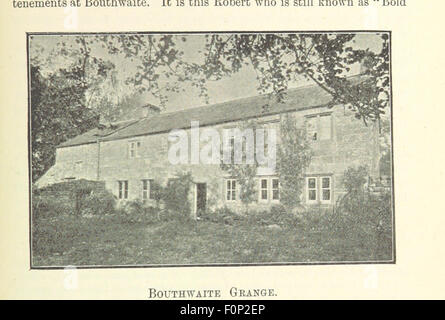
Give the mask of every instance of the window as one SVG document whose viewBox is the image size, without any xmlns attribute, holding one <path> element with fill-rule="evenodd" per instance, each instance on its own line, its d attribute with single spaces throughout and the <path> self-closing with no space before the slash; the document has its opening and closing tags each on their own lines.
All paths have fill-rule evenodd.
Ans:
<svg viewBox="0 0 445 320">
<path fill-rule="evenodd" d="M 272 201 L 279 201 L 279 179 L 277 178 L 260 178 L 259 181 L 259 201 L 263 202 Z"/>
<path fill-rule="evenodd" d="M 229 163 L 234 164 L 235 162 L 235 138 L 232 136 L 231 136 L 229 142 L 229 146 L 230 150 L 231 162 Z"/>
<path fill-rule="evenodd" d="M 236 199 L 236 180 L 232 179 L 228 179 L 226 183 L 226 200 L 229 201 L 235 201 Z"/>
<path fill-rule="evenodd" d="M 152 188 L 153 180 L 151 179 L 146 179 L 142 180 L 142 200 L 145 201 L 149 199 L 154 199 L 154 196 Z"/>
<path fill-rule="evenodd" d="M 329 177 L 321 177 L 321 201 L 326 203 L 331 201 L 331 178 Z"/>
<path fill-rule="evenodd" d="M 309 177 L 306 179 L 307 183 L 307 202 L 310 203 L 320 202 L 326 204 L 331 203 L 332 195 L 332 184 L 331 177 L 327 176 L 322 176 L 320 177 Z"/>
<path fill-rule="evenodd" d="M 268 200 L 268 179 L 261 179 L 260 182 L 260 199 L 263 200 Z"/>
<path fill-rule="evenodd" d="M 128 181 L 118 181 L 119 195 L 119 199 L 128 199 Z"/>
<path fill-rule="evenodd" d="M 141 142 L 137 141 L 130 141 L 128 144 L 128 152 L 129 158 L 135 158 L 139 157 L 139 151 L 141 144 Z"/>
<path fill-rule="evenodd" d="M 316 202 L 317 200 L 317 178 L 313 177 L 309 177 L 308 179 L 307 177 L 307 200 L 309 203 L 312 202 Z"/>
<path fill-rule="evenodd" d="M 308 139 L 315 141 L 330 140 L 332 137 L 332 119 L 331 114 L 324 114 L 320 115 L 311 116 L 307 117 L 307 131 Z"/>
<path fill-rule="evenodd" d="M 271 185 L 272 187 L 272 200 L 279 200 L 279 179 L 273 177 Z"/>
</svg>

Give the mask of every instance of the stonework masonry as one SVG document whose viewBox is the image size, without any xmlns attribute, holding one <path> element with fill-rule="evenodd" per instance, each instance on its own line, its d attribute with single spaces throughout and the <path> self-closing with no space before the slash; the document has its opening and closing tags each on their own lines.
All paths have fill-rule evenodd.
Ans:
<svg viewBox="0 0 445 320">
<path fill-rule="evenodd" d="M 163 185 L 178 172 L 185 171 L 191 172 L 194 183 L 206 183 L 207 208 L 227 206 L 235 209 L 241 207 L 240 201 L 226 201 L 226 183 L 227 173 L 221 170 L 218 164 L 189 164 L 172 165 L 168 159 L 169 142 L 168 138 L 169 132 L 155 133 L 116 140 L 102 141 L 99 136 L 96 141 L 80 145 L 57 148 L 55 165 L 36 183 L 41 186 L 69 179 L 83 179 L 104 181 L 107 188 L 117 196 L 119 195 L 119 181 L 128 181 L 128 200 L 140 199 L 142 195 L 142 179 L 152 179 Z M 299 126 L 307 126 L 308 117 L 322 114 L 331 116 L 331 138 L 326 140 L 315 140 L 311 142 L 313 157 L 306 174 L 309 177 L 331 177 L 331 199 L 327 205 L 332 205 L 344 193 L 341 178 L 347 167 L 365 165 L 369 168 L 371 176 L 378 176 L 379 146 L 378 123 L 365 124 L 354 117 L 354 113 L 339 105 L 332 108 L 318 107 L 291 112 Z M 268 122 L 278 129 L 283 114 L 278 114 L 257 119 Z M 270 199 L 259 201 L 251 207 L 266 208 L 280 202 Z M 267 171 L 259 172 L 258 187 L 262 178 L 268 178 L 269 186 L 276 173 Z M 129 145 L 133 142 L 139 145 L 136 157 L 129 157 Z M 237 126 L 236 122 L 211 125 L 218 130 Z M 196 212 L 196 188 L 192 188 L 190 198 L 194 206 L 191 211 Z M 146 205 L 154 205 L 153 200 L 148 200 Z"/>
</svg>

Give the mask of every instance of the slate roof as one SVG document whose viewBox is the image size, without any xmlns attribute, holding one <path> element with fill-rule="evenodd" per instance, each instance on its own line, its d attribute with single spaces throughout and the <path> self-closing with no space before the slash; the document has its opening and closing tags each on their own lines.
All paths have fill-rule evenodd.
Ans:
<svg viewBox="0 0 445 320">
<path fill-rule="evenodd" d="M 62 143 L 57 147 L 63 147 L 79 145 L 91 143 L 95 143 L 99 138 L 102 139 L 105 137 L 109 136 L 118 131 L 138 121 L 139 120 L 129 120 L 120 122 L 113 123 L 111 127 L 99 128 L 95 128 Z"/>
<path fill-rule="evenodd" d="M 95 143 L 99 137 L 101 141 L 107 141 L 168 132 L 173 129 L 181 129 L 190 128 L 191 121 L 199 121 L 200 126 L 214 125 L 246 119 L 271 115 L 287 112 L 323 106 L 329 103 L 333 98 L 317 85 L 311 85 L 293 89 L 289 89 L 284 103 L 277 103 L 266 94 L 245 98 L 239 99 L 217 104 L 203 106 L 149 117 L 117 124 L 117 128 L 113 130 L 101 130 L 96 128 L 63 143 L 57 147 L 65 147 L 91 143 Z"/>
</svg>

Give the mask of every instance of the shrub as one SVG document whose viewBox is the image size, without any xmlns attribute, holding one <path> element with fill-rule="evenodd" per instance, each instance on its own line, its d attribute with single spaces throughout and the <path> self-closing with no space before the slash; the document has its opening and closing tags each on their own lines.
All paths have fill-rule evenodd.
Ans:
<svg viewBox="0 0 445 320">
<path fill-rule="evenodd" d="M 127 224 L 142 223 L 151 224 L 159 221 L 159 209 L 153 207 L 147 206 L 140 200 L 126 201 L 115 213 L 111 218 L 115 223 L 123 224 Z"/>
<path fill-rule="evenodd" d="M 109 191 L 105 189 L 98 188 L 91 191 L 83 200 L 81 214 L 90 214 L 101 215 L 114 213 L 116 205 L 116 199 L 114 195 Z"/>
<path fill-rule="evenodd" d="M 160 208 L 160 204 L 163 198 L 164 193 L 165 191 L 164 189 L 157 181 L 153 180 L 151 186 L 151 191 L 154 201 L 155 199 L 156 207 L 159 208 Z"/>
<path fill-rule="evenodd" d="M 211 221 L 217 223 L 227 224 L 231 224 L 237 221 L 243 220 L 243 217 L 231 210 L 230 208 L 226 207 L 222 207 L 211 211 L 207 211 L 201 214 L 201 219 L 207 221 Z"/>
<path fill-rule="evenodd" d="M 45 217 L 63 214 L 92 215 L 112 213 L 115 209 L 116 200 L 112 193 L 106 189 L 103 182 L 83 180 L 75 180 L 51 185 L 41 189 L 34 189 L 32 201 L 33 217 Z"/>
<path fill-rule="evenodd" d="M 281 120 L 280 125 L 281 141 L 277 149 L 277 171 L 280 181 L 280 201 L 290 210 L 300 205 L 301 195 L 304 189 L 304 173 L 311 161 L 312 157 L 312 151 L 310 145 L 310 141 L 308 140 L 306 130 L 297 126 L 294 117 L 287 115 Z"/>
<path fill-rule="evenodd" d="M 367 180 L 367 171 L 366 167 L 359 167 L 355 169 L 351 168 L 347 169 L 344 174 L 343 181 L 344 186 L 348 192 L 338 201 L 333 214 L 327 215 L 327 219 L 326 223 L 331 226 L 330 231 L 362 247 L 368 247 L 376 258 L 389 257 L 392 250 L 392 206 L 391 193 L 388 191 L 376 194 L 371 192 L 364 187 Z"/>
<path fill-rule="evenodd" d="M 246 218 L 250 224 L 251 223 L 261 225 L 270 225 L 275 224 L 284 227 L 296 227 L 297 217 L 288 210 L 285 206 L 281 205 L 274 205 L 268 210 L 261 210 L 252 212 L 247 215 Z"/>
<path fill-rule="evenodd" d="M 368 170 L 366 166 L 360 166 L 357 168 L 350 167 L 343 173 L 342 183 L 347 191 L 345 195 L 341 198 L 337 205 L 342 212 L 355 213 L 359 211 L 363 211 L 364 207 L 369 199 L 366 199 L 367 197 L 364 186 L 367 181 L 368 174 Z"/>
<path fill-rule="evenodd" d="M 178 173 L 175 178 L 169 180 L 167 185 L 164 189 L 162 196 L 162 199 L 165 205 L 165 209 L 169 211 L 171 215 L 172 214 L 179 214 L 185 216 L 190 216 L 191 210 L 191 204 L 189 198 L 189 193 L 191 186 L 192 181 L 192 177 L 190 173 Z"/>
</svg>

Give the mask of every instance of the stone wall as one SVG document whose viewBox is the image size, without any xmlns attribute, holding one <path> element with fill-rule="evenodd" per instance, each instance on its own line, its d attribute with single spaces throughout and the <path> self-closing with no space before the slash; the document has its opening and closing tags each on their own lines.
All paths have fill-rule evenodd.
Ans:
<svg viewBox="0 0 445 320">
<path fill-rule="evenodd" d="M 61 148 L 57 148 L 56 153 L 56 160 L 55 165 L 48 170 L 36 183 L 36 186 L 41 188 L 54 183 L 76 179 L 97 180 L 98 175 L 97 174 L 98 163 L 97 159 L 98 155 L 98 151 L 96 142 L 91 144 L 87 144 L 76 146 Z"/>
<path fill-rule="evenodd" d="M 187 171 L 191 172 L 195 183 L 207 183 L 207 202 L 209 207 L 217 207 L 226 206 L 236 209 L 242 208 L 240 201 L 225 201 L 225 190 L 227 173 L 221 170 L 219 165 L 209 164 L 184 164 L 172 165 L 168 159 L 169 142 L 168 138 L 169 132 L 153 135 L 143 136 L 111 141 L 102 141 L 98 144 L 92 144 L 58 149 L 56 165 L 54 170 L 56 178 L 67 177 L 90 179 L 98 179 L 105 182 L 108 189 L 118 196 L 118 180 L 127 180 L 129 185 L 128 196 L 129 200 L 141 198 L 142 192 L 142 179 L 152 179 L 165 186 L 169 178 L 174 178 L 176 172 Z M 313 159 L 307 171 L 307 175 L 331 175 L 333 185 L 333 204 L 343 191 L 341 180 L 342 173 L 350 166 L 367 165 L 372 175 L 376 175 L 378 171 L 379 150 L 378 135 L 378 126 L 372 123 L 367 126 L 361 121 L 356 119 L 351 111 L 345 110 L 341 105 L 333 108 L 313 108 L 292 113 L 298 124 L 304 126 L 307 120 L 306 116 L 324 113 L 332 113 L 332 139 L 323 141 L 313 141 L 312 146 L 314 153 Z M 129 145 L 132 141 L 140 143 L 137 157 L 133 158 L 129 157 Z M 261 119 L 270 123 L 277 129 L 280 121 L 280 114 Z M 253 203 L 252 208 L 266 208 L 277 202 L 272 201 Z M 212 126 L 219 131 L 225 128 L 236 127 L 236 123 Z M 275 173 L 267 170 L 261 170 L 262 174 L 266 177 L 273 177 Z M 192 188 L 190 199 L 194 200 L 195 189 Z M 80 170 L 75 164 L 81 161 L 83 165 Z M 96 158 L 100 148 L 100 160 Z M 154 201 L 148 201 L 147 205 L 154 204 Z M 190 128 L 187 132 L 190 139 Z"/>
</svg>

